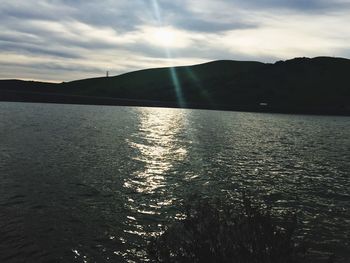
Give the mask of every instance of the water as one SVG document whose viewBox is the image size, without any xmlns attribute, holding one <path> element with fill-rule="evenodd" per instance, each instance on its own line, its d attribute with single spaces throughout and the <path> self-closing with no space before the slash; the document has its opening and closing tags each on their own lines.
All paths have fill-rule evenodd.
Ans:
<svg viewBox="0 0 350 263">
<path fill-rule="evenodd" d="M 42 104 L 8 103 L 1 102 L 0 110 L 0 262 L 139 262 L 147 259 L 144 250 L 147 238 L 159 232 L 167 222 L 181 216 L 178 203 L 192 193 L 208 196 L 218 196 L 225 191 L 233 193 L 245 189 L 283 208 L 291 208 L 300 212 L 303 223 L 301 234 L 311 242 L 313 249 L 328 252 L 334 252 L 346 261 L 350 259 L 349 243 L 350 231 L 350 117 L 286 115 L 152 108 L 83 106 Z"/>
</svg>

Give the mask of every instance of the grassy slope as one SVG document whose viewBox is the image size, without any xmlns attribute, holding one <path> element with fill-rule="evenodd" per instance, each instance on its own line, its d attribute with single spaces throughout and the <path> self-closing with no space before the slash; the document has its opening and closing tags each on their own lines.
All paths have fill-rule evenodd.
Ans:
<svg viewBox="0 0 350 263">
<path fill-rule="evenodd" d="M 299 58 L 273 64 L 266 64 L 258 62 L 218 61 L 193 66 L 173 68 L 182 90 L 182 95 L 187 104 L 215 105 L 211 108 L 221 107 L 218 105 L 228 105 L 234 108 L 238 105 L 255 108 L 261 102 L 267 102 L 273 111 L 306 111 L 312 110 L 325 112 L 340 111 L 349 111 L 350 91 L 350 60 L 339 58 L 320 57 L 312 59 Z M 117 98 L 139 100 L 154 100 L 168 102 L 177 102 L 176 87 L 169 68 L 161 68 L 137 71 L 113 77 L 88 79 L 59 84 L 47 84 L 31 82 L 0 82 L 0 89 L 4 88 L 19 91 L 44 92 L 48 93 L 85 96 Z"/>
<path fill-rule="evenodd" d="M 167 68 L 152 69 L 133 72 L 114 77 L 91 79 L 76 81 L 64 84 L 64 88 L 75 94 L 83 95 L 108 96 L 120 98 L 153 100 L 176 101 L 177 99 L 174 82 L 171 76 L 171 71 L 168 67 Z M 263 67 L 264 64 L 257 62 L 216 61 L 209 63 L 188 67 L 176 67 L 174 71 L 182 89 L 183 95 L 187 101 L 207 103 L 213 95 L 217 93 L 217 90 L 221 90 L 223 83 L 229 82 L 232 78 L 236 78 L 245 73 Z"/>
</svg>

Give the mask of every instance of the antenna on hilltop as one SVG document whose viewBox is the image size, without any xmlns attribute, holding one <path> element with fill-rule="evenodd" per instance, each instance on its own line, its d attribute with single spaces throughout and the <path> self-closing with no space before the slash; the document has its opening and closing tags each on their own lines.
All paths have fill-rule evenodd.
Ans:
<svg viewBox="0 0 350 263">
<path fill-rule="evenodd" d="M 109 71 L 106 71 L 106 76 L 108 79 L 109 75 Z"/>
</svg>

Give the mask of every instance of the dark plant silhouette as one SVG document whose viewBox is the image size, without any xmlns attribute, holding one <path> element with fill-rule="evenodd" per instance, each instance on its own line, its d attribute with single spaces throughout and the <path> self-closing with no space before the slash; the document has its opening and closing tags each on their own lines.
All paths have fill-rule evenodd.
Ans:
<svg viewBox="0 0 350 263">
<path fill-rule="evenodd" d="M 232 199 L 218 200 L 206 200 L 200 199 L 189 205 L 187 205 L 184 214 L 184 219 L 175 223 L 166 229 L 164 233 L 154 238 L 150 241 L 148 250 L 152 260 L 156 262 L 189 262 L 220 262 L 249 263 L 287 263 L 302 262 L 304 253 L 302 251 L 301 246 L 297 246 L 293 238 L 297 222 L 295 214 L 287 213 L 281 216 L 273 216 L 271 209 L 255 204 L 249 199 L 244 197 L 242 202 L 234 201 Z"/>
</svg>

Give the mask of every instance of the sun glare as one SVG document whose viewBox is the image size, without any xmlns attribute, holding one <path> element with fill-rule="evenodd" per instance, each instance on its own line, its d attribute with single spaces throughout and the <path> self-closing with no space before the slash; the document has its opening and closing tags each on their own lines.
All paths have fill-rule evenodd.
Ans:
<svg viewBox="0 0 350 263">
<path fill-rule="evenodd" d="M 174 44 L 175 40 L 175 34 L 172 30 L 164 28 L 160 28 L 154 32 L 154 37 L 156 42 L 161 45 L 164 46 L 171 46 Z"/>
</svg>

